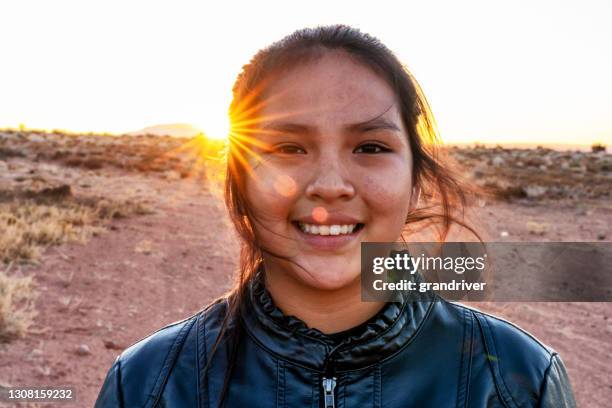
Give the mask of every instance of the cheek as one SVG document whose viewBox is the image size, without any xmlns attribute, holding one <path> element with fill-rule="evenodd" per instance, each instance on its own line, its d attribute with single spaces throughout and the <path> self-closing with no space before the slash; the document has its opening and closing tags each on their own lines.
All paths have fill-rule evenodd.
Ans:
<svg viewBox="0 0 612 408">
<path fill-rule="evenodd" d="M 383 174 L 373 175 L 372 173 L 363 175 L 360 187 L 360 194 L 373 212 L 371 215 L 374 217 L 385 215 L 392 217 L 396 215 L 401 218 L 405 216 L 409 208 L 412 188 L 410 171 L 406 168 L 389 174 Z"/>
<path fill-rule="evenodd" d="M 286 220 L 297 195 L 298 186 L 294 178 L 287 174 L 257 174 L 258 182 L 252 178 L 247 181 L 246 186 L 246 192 L 247 198 L 255 215 L 263 221 L 271 221 Z"/>
</svg>

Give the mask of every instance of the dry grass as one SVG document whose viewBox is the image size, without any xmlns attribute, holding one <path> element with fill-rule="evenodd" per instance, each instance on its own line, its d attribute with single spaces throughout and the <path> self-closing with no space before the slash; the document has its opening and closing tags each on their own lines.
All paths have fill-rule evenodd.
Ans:
<svg viewBox="0 0 612 408">
<path fill-rule="evenodd" d="M 35 131 L 18 131 L 5 129 L 0 131 L 0 159 L 16 157 L 28 158 L 35 161 L 52 162 L 68 167 L 95 170 L 114 168 L 137 173 L 164 175 L 168 172 L 175 172 L 182 178 L 196 178 L 202 180 L 208 179 L 216 174 L 209 174 L 211 166 L 216 166 L 226 147 L 225 141 L 208 139 L 203 136 L 198 136 L 191 138 L 179 138 L 167 136 L 142 135 L 138 136 L 108 136 L 91 134 L 85 135 L 73 134 L 57 131 L 50 133 Z"/>
<path fill-rule="evenodd" d="M 127 200 L 122 201 L 93 197 L 79 198 L 72 196 L 70 185 L 62 185 L 55 187 L 48 187 L 38 191 L 0 191 L 0 260 L 9 265 L 6 271 L 0 271 L 0 342 L 6 342 L 25 335 L 33 322 L 35 315 L 34 303 L 37 293 L 33 287 L 32 277 L 17 277 L 8 275 L 8 270 L 13 263 L 36 263 L 46 247 L 67 242 L 86 242 L 90 237 L 105 231 L 105 224 L 109 219 L 126 217 L 135 214 L 148 214 L 154 212 L 145 205 Z"/>
<path fill-rule="evenodd" d="M 105 231 L 104 224 L 109 219 L 126 217 L 133 214 L 145 214 L 153 212 L 142 204 L 129 201 L 117 201 L 94 197 L 76 199 L 70 192 L 70 186 L 64 185 L 53 188 L 46 188 L 37 192 L 13 192 L 0 195 L 0 258 L 4 263 L 15 262 L 36 262 L 46 247 L 69 242 L 85 242 L 92 236 Z"/>
<path fill-rule="evenodd" d="M 490 196 L 506 201 L 521 199 L 536 200 L 563 199 L 578 200 L 607 198 L 612 194 L 612 155 L 606 154 L 604 146 L 593 148 L 593 152 L 567 151 L 555 151 L 547 148 L 527 149 L 514 149 L 501 147 L 489 148 L 477 146 L 473 148 L 451 148 L 451 154 L 464 168 L 463 173 L 468 175 L 478 185 L 484 188 Z"/>
<path fill-rule="evenodd" d="M 0 343 L 10 341 L 25 335 L 32 324 L 36 315 L 34 304 L 37 293 L 33 290 L 32 283 L 32 277 L 15 277 L 9 276 L 5 271 L 0 271 Z"/>
</svg>

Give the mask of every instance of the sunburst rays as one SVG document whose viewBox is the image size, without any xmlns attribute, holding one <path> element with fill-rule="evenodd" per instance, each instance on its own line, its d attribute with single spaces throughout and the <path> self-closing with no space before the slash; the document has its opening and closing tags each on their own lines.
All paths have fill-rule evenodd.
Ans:
<svg viewBox="0 0 612 408">
<path fill-rule="evenodd" d="M 264 80 L 251 92 L 239 99 L 238 103 L 232 104 L 230 116 L 230 127 L 228 149 L 229 170 L 238 177 L 249 177 L 257 183 L 262 182 L 254 170 L 260 166 L 270 166 L 261 155 L 273 151 L 272 144 L 268 141 L 271 137 L 283 135 L 280 131 L 265 128 L 264 124 L 272 121 L 294 117 L 303 112 L 289 111 L 273 114 L 264 114 L 265 108 L 268 104 L 277 101 L 285 94 L 286 90 L 270 95 L 265 95 L 262 91 L 268 82 Z M 290 181 L 285 177 L 281 175 L 274 182 L 280 189 L 279 194 L 287 196 L 295 193 L 296 187 L 294 179 Z"/>
<path fill-rule="evenodd" d="M 229 129 L 225 139 L 212 138 L 202 133 L 178 147 L 163 154 L 163 156 L 156 159 L 170 163 L 176 162 L 175 170 L 180 172 L 182 177 L 214 185 L 216 190 L 221 191 L 228 171 L 243 182 L 247 178 L 257 183 L 262 183 L 257 170 L 263 170 L 269 165 L 263 156 L 273 150 L 273 137 L 282 135 L 281 131 L 265 128 L 266 123 L 290 119 L 305 112 L 289 111 L 272 114 L 263 114 L 268 103 L 279 101 L 286 91 L 264 96 L 261 90 L 265 88 L 266 81 L 262 81 L 256 89 L 244 96 L 238 97 L 231 107 L 229 117 Z M 286 197 L 296 193 L 296 181 L 279 174 L 273 182 L 279 194 Z"/>
</svg>

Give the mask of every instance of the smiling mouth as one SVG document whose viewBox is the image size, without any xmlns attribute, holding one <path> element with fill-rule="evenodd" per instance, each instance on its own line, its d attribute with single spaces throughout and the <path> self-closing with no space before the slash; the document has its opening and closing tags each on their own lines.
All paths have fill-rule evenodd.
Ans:
<svg viewBox="0 0 612 408">
<path fill-rule="evenodd" d="M 364 223 L 348 224 L 334 224 L 328 225 L 303 223 L 298 221 L 291 222 L 302 232 L 309 235 L 322 236 L 328 236 L 349 235 L 357 232 L 364 227 Z"/>
</svg>

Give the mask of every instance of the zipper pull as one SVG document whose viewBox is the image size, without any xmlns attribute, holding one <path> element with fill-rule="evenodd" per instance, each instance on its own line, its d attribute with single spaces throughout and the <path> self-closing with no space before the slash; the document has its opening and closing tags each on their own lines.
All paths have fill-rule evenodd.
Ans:
<svg viewBox="0 0 612 408">
<path fill-rule="evenodd" d="M 322 383 L 324 394 L 324 408 L 335 408 L 335 403 L 334 390 L 336 386 L 336 377 L 329 378 L 323 377 Z"/>
</svg>

